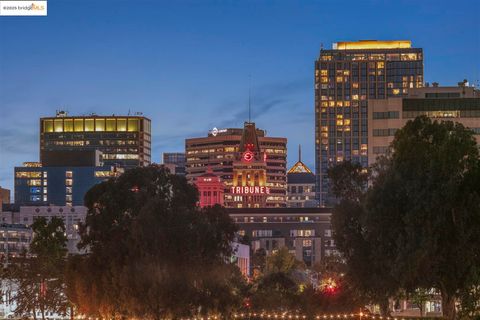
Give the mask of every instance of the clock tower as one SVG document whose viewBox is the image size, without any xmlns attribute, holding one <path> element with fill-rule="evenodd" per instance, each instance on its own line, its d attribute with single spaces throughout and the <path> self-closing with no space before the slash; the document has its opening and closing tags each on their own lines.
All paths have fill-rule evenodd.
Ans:
<svg viewBox="0 0 480 320">
<path fill-rule="evenodd" d="M 234 207 L 241 208 L 246 208 L 265 207 L 267 198 L 270 193 L 270 189 L 267 185 L 267 176 L 266 153 L 261 151 L 256 131 L 255 123 L 249 122 L 245 122 L 241 140 L 238 151 L 235 156 L 233 164 L 233 179 L 230 192 L 233 197 Z"/>
</svg>

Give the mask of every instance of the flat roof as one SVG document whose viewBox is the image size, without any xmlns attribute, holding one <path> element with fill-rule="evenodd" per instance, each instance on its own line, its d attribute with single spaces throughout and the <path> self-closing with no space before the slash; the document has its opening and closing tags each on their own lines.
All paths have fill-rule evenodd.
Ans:
<svg viewBox="0 0 480 320">
<path fill-rule="evenodd" d="M 411 48 L 411 40 L 390 40 L 386 41 L 378 40 L 359 40 L 361 41 L 343 42 L 339 42 L 333 43 L 332 49 L 337 50 L 349 50 L 370 49 L 392 49 Z"/>
<path fill-rule="evenodd" d="M 330 214 L 333 212 L 333 208 L 327 207 L 329 208 L 319 208 L 321 207 L 307 208 L 286 207 L 284 208 L 226 208 L 228 214 L 236 215 L 234 214 L 242 215 L 249 214 L 293 214 L 291 215 L 300 214 Z"/>
</svg>

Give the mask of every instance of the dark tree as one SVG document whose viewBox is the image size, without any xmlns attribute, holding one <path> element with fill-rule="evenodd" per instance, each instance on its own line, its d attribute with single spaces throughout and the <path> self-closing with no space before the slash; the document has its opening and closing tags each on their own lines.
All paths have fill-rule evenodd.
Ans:
<svg viewBox="0 0 480 320">
<path fill-rule="evenodd" d="M 346 259 L 349 270 L 348 275 L 354 277 L 354 283 L 367 285 L 359 287 L 377 294 L 382 293 L 388 295 L 394 292 L 390 289 L 403 289 L 412 294 L 421 289 L 435 288 L 441 292 L 444 315 L 449 319 L 455 319 L 455 304 L 462 293 L 478 286 L 472 279 L 477 279 L 480 262 L 480 172 L 479 150 L 472 131 L 452 122 L 437 122 L 425 117 L 419 117 L 397 132 L 389 153 L 378 162 L 372 175 L 368 191 L 354 197 L 358 190 L 358 169 L 350 174 L 336 174 L 341 177 L 353 177 L 338 189 L 344 193 L 341 203 L 336 207 L 333 222 L 338 245 Z"/>
<path fill-rule="evenodd" d="M 397 279 L 390 272 L 390 255 L 377 249 L 381 239 L 373 232 L 371 232 L 365 220 L 367 216 L 364 206 L 366 189 L 369 175 L 360 165 L 347 162 L 343 162 L 329 171 L 329 176 L 332 180 L 334 194 L 340 201 L 335 207 L 332 222 L 336 244 L 346 262 L 346 272 L 344 281 L 349 284 L 349 290 L 357 293 L 359 299 L 379 304 L 383 315 L 389 315 L 388 299 L 397 293 L 399 286 Z"/>
<path fill-rule="evenodd" d="M 85 224 L 81 229 L 82 240 L 81 247 L 90 250 L 86 256 L 76 258 L 70 263 L 69 276 L 70 295 L 80 311 L 85 314 L 115 317 L 123 316 L 150 319 L 181 316 L 205 315 L 217 312 L 227 314 L 241 303 L 240 289 L 236 286 L 243 281 L 236 267 L 226 262 L 232 253 L 231 243 L 237 229 L 223 207 L 217 206 L 199 209 L 196 205 L 198 199 L 196 188 L 188 183 L 184 177 L 173 175 L 163 168 L 151 166 L 146 168 L 137 168 L 128 171 L 120 177 L 97 185 L 88 192 L 85 198 L 86 205 L 89 209 Z"/>
<path fill-rule="evenodd" d="M 22 316 L 32 316 L 36 319 L 36 312 L 39 311 L 42 319 L 45 319 L 46 312 L 54 312 L 63 315 L 67 313 L 68 302 L 66 298 L 64 280 L 65 260 L 67 251 L 66 246 L 67 239 L 65 235 L 65 226 L 62 219 L 53 216 L 49 221 L 42 217 L 35 220 L 31 227 L 34 234 L 30 247 L 29 253 L 17 258 L 9 268 L 10 277 L 15 284 L 14 296 L 13 298 L 17 304 L 15 313 Z"/>
<path fill-rule="evenodd" d="M 420 287 L 427 288 L 433 287 L 441 291 L 444 314 L 448 319 L 455 319 L 455 303 L 461 290 L 470 286 L 469 281 L 478 270 L 480 258 L 480 170 L 479 151 L 472 131 L 457 123 L 433 121 L 426 117 L 419 117 L 398 131 L 392 144 L 392 152 L 384 159 L 385 165 L 377 171 L 375 180 L 366 200 L 367 222 L 382 241 L 381 249 L 385 252 L 396 252 L 392 256 L 392 273 L 402 280 L 402 285 L 410 292 Z"/>
</svg>

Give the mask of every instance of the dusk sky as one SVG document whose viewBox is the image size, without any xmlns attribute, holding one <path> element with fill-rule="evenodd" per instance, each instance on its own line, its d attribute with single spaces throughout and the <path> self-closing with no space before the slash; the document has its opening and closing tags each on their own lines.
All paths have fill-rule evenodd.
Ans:
<svg viewBox="0 0 480 320">
<path fill-rule="evenodd" d="M 152 154 L 154 162 L 160 162 L 162 152 L 184 151 L 184 138 L 205 136 L 211 128 L 241 127 L 248 116 L 249 74 L 251 76 L 252 118 L 259 128 L 266 129 L 269 136 L 288 137 L 288 161 L 291 166 L 297 159 L 298 144 L 302 145 L 304 162 L 314 170 L 314 62 L 321 46 L 331 48 L 332 42 L 365 39 L 412 40 L 413 46 L 424 48 L 425 80 L 451 86 L 466 78 L 478 86 L 480 75 L 480 0 L 442 1 L 182 1 L 60 1 L 48 0 L 48 17 L 0 17 L 0 186 L 13 190 L 13 169 L 26 161 L 39 161 L 39 117 L 54 115 L 57 109 L 67 110 L 71 115 L 98 114 L 123 114 L 141 112 L 152 120 L 153 141 Z"/>
</svg>

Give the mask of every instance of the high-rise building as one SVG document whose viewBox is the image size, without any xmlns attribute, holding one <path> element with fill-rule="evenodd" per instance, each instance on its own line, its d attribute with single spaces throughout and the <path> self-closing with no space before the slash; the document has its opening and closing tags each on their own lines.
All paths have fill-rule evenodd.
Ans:
<svg viewBox="0 0 480 320">
<path fill-rule="evenodd" d="M 416 116 L 424 115 L 439 120 L 452 121 L 461 123 L 475 132 L 477 141 L 480 142 L 480 92 L 474 88 L 466 86 L 461 83 L 458 87 L 440 87 L 436 84 L 432 87 L 426 87 L 410 90 L 408 95 L 404 97 L 369 100 L 369 121 L 370 125 L 368 129 L 369 135 L 369 148 L 368 152 L 369 164 L 375 163 L 377 157 L 385 154 L 394 138 L 395 132 L 404 126 L 408 120 L 413 120 Z"/>
<path fill-rule="evenodd" d="M 61 111 L 54 117 L 45 117 L 40 119 L 40 151 L 77 150 L 98 150 L 102 152 L 102 160 L 105 165 L 118 165 L 125 167 L 145 166 L 150 164 L 151 160 L 151 120 L 142 116 L 100 116 L 96 115 L 84 116 L 68 116 L 66 112 Z M 39 162 L 43 162 L 42 154 Z"/>
<path fill-rule="evenodd" d="M 331 205 L 335 200 L 330 191 L 327 172 L 329 167 L 344 160 L 350 160 L 367 166 L 369 145 L 368 136 L 368 99 L 384 99 L 390 97 L 399 97 L 407 95 L 408 91 L 413 88 L 419 88 L 423 86 L 423 50 L 419 48 L 412 48 L 410 41 L 383 41 L 369 40 L 354 42 L 339 42 L 334 44 L 332 49 L 321 49 L 319 58 L 315 63 L 315 138 L 316 150 L 315 154 L 316 190 L 316 195 L 321 206 Z"/>
<path fill-rule="evenodd" d="M 162 157 L 163 159 L 162 164 L 168 168 L 169 168 L 170 172 L 175 174 L 184 175 L 185 175 L 185 167 L 186 163 L 185 158 L 185 153 L 175 152 L 177 153 L 163 153 Z"/>
<path fill-rule="evenodd" d="M 225 184 L 225 207 L 286 207 L 286 155 L 287 138 L 267 137 L 265 131 L 256 128 L 254 123 L 246 122 L 243 129 L 214 129 L 210 131 L 207 137 L 186 139 L 186 167 L 187 179 L 192 182 L 198 177 L 206 173 L 207 168 L 211 168 L 214 174 L 220 177 Z"/>
<path fill-rule="evenodd" d="M 317 204 L 315 196 L 315 174 L 301 161 L 301 149 L 299 145 L 299 159 L 289 170 L 287 174 L 287 199 L 288 207 L 317 207 Z"/>
<path fill-rule="evenodd" d="M 102 165 L 100 161 L 101 152 L 94 150 L 88 151 L 42 151 L 44 163 L 32 162 L 27 162 L 21 167 L 15 167 L 15 204 L 24 206 L 29 205 L 37 205 L 78 206 L 84 204 L 84 197 L 87 191 L 94 185 L 108 178 L 117 176 L 123 172 L 123 168 Z"/>
</svg>

